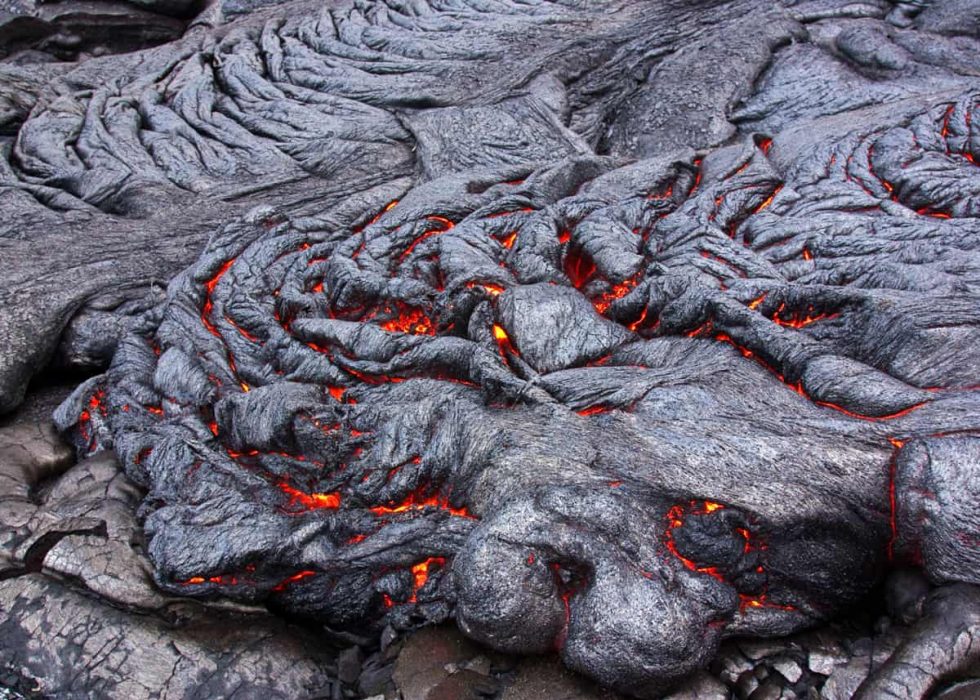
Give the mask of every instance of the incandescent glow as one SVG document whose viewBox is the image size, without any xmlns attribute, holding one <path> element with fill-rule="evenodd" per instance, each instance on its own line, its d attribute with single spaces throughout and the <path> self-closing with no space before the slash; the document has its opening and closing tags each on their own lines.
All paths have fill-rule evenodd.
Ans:
<svg viewBox="0 0 980 700">
<path fill-rule="evenodd" d="M 341 497 L 338 492 L 328 493 L 308 493 L 295 489 L 285 482 L 279 482 L 278 487 L 282 492 L 290 497 L 288 505 L 292 508 L 298 505 L 300 506 L 297 512 L 304 512 L 323 509 L 336 509 L 340 507 L 341 501 Z"/>
<path fill-rule="evenodd" d="M 412 603 L 417 602 L 417 594 L 428 581 L 430 574 L 430 567 L 435 565 L 441 568 L 445 565 L 445 559 L 441 557 L 431 557 L 411 567 L 411 571 L 413 578 L 413 592 L 408 602 Z"/>
<path fill-rule="evenodd" d="M 422 511 L 428 508 L 438 508 L 454 516 L 468 518 L 475 518 L 466 507 L 455 507 L 450 504 L 448 497 L 437 494 L 428 496 L 423 495 L 420 489 L 409 494 L 402 502 L 390 505 L 373 507 L 368 510 L 376 515 L 385 516 L 406 513 L 416 511 Z"/>
<path fill-rule="evenodd" d="M 382 323 L 381 328 L 389 332 L 397 332 L 418 335 L 435 335 L 435 329 L 429 318 L 423 314 L 421 310 L 399 304 L 397 316 Z"/>
<path fill-rule="evenodd" d="M 272 588 L 272 592 L 282 592 L 291 584 L 316 575 L 316 572 L 311 570 L 303 570 L 285 579 Z"/>
</svg>

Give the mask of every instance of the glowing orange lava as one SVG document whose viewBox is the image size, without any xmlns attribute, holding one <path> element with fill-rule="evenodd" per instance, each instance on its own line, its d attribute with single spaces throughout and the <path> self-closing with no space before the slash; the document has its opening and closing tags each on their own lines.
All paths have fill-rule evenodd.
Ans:
<svg viewBox="0 0 980 700">
<path fill-rule="evenodd" d="M 683 556 L 677 549 L 674 539 L 673 530 L 682 526 L 685 515 L 690 514 L 706 514 L 725 508 L 722 504 L 710 501 L 692 501 L 687 508 L 680 504 L 672 506 L 667 513 L 668 525 L 665 534 L 665 544 L 669 552 L 691 571 L 706 574 L 722 582 L 727 583 L 726 579 L 716 567 L 698 567 L 695 562 Z"/>
<path fill-rule="evenodd" d="M 739 594 L 740 603 L 739 610 L 743 613 L 748 609 L 753 609 L 766 608 L 775 609 L 792 612 L 797 610 L 794 606 L 774 603 L 768 600 L 768 595 L 764 593 L 757 596 L 750 596 L 743 594 Z"/>
<path fill-rule="evenodd" d="M 380 327 L 389 332 L 409 333 L 415 335 L 435 335 L 435 330 L 430 319 L 418 309 L 404 305 L 398 304 L 398 316 L 382 323 Z"/>
<path fill-rule="evenodd" d="M 757 207 L 753 213 L 756 214 L 766 209 L 771 204 L 774 199 L 779 193 L 783 186 L 779 185 L 773 190 L 772 194 L 768 197 Z"/>
<path fill-rule="evenodd" d="M 633 322 L 628 326 L 629 330 L 635 332 L 641 327 L 642 327 L 647 318 L 648 308 L 644 307 L 641 312 L 640 316 Z M 659 325 L 659 318 L 658 323 Z"/>
<path fill-rule="evenodd" d="M 928 401 L 918 403 L 896 412 L 880 416 L 873 416 L 855 413 L 847 410 L 840 406 L 832 403 L 820 401 L 814 401 L 815 404 L 824 407 L 833 409 L 850 417 L 872 422 L 889 420 L 901 417 L 907 415 L 928 403 Z"/>
<path fill-rule="evenodd" d="M 444 217 L 438 216 L 430 216 L 426 219 L 440 225 L 438 228 L 431 229 L 415 238 L 399 257 L 399 263 L 405 262 L 417 246 L 424 241 L 430 238 L 446 232 L 454 227 L 454 223 L 450 220 Z"/>
<path fill-rule="evenodd" d="M 311 570 L 303 570 L 287 578 L 279 583 L 271 589 L 274 592 L 280 592 L 286 589 L 291 584 L 316 575 L 316 572 Z"/>
<path fill-rule="evenodd" d="M 511 342 L 508 335 L 503 327 L 495 323 L 492 328 L 493 335 L 497 343 L 500 354 L 506 364 L 509 364 L 508 355 L 511 354 L 517 355 L 518 354 Z"/>
<path fill-rule="evenodd" d="M 694 181 L 692 186 L 688 194 L 689 197 L 699 186 L 701 182 L 702 178 L 702 172 L 701 168 L 702 158 L 695 158 L 693 161 L 693 165 L 696 169 L 696 173 Z"/>
<path fill-rule="evenodd" d="M 448 497 L 437 494 L 429 496 L 424 496 L 420 489 L 411 493 L 399 504 L 387 506 L 378 506 L 368 509 L 373 513 L 380 516 L 390 515 L 422 510 L 432 507 L 441 509 L 455 516 L 476 519 L 465 506 L 457 508 L 449 503 Z"/>
<path fill-rule="evenodd" d="M 213 309 L 212 294 L 217 284 L 234 262 L 235 257 L 225 262 L 218 270 L 205 284 L 206 296 L 201 315 L 202 322 L 212 335 L 219 338 L 221 337 L 219 332 L 210 319 Z"/>
<path fill-rule="evenodd" d="M 706 574 L 724 583 L 731 585 L 716 567 L 698 567 L 696 563 L 680 554 L 676 547 L 673 537 L 673 530 L 683 525 L 684 517 L 689 514 L 707 514 L 726 508 L 723 504 L 711 501 L 700 501 L 694 500 L 685 505 L 678 504 L 671 507 L 666 514 L 668 524 L 665 536 L 665 543 L 668 551 L 690 571 Z M 739 611 L 743 614 L 746 610 L 765 608 L 787 611 L 795 611 L 796 607 L 771 602 L 766 591 L 756 595 L 739 594 Z M 743 553 L 749 553 L 753 548 L 763 550 L 767 548 L 765 543 L 754 542 L 752 534 L 747 528 L 740 527 L 733 530 L 744 540 Z M 756 572 L 761 574 L 766 572 L 761 564 L 756 567 Z"/>
<path fill-rule="evenodd" d="M 897 464 L 898 452 L 904 445 L 906 441 L 890 437 L 888 439 L 890 443 L 895 449 L 889 461 L 888 472 L 888 489 L 889 511 L 890 537 L 887 546 L 887 556 L 889 561 L 892 561 L 894 557 L 894 546 L 898 536 L 897 509 L 896 479 L 897 475 Z"/>
<path fill-rule="evenodd" d="M 598 313 L 604 313 L 609 307 L 614 300 L 622 298 L 635 288 L 637 284 L 636 280 L 631 278 L 626 280 L 620 284 L 614 285 L 610 291 L 603 294 L 592 302 Z"/>
<path fill-rule="evenodd" d="M 397 199 L 390 202 L 379 212 L 371 219 L 362 226 L 356 227 L 351 231 L 356 234 L 359 233 L 366 228 L 378 222 L 383 215 L 385 213 L 394 208 L 399 202 Z"/>
<path fill-rule="evenodd" d="M 237 585 L 238 581 L 237 577 L 232 574 L 224 574 L 209 577 L 195 576 L 190 578 L 185 581 L 179 582 L 182 585 L 198 585 L 206 582 L 215 584 L 226 585 Z"/>
<path fill-rule="evenodd" d="M 466 286 L 471 289 L 477 288 L 478 287 L 484 289 L 490 296 L 494 297 L 498 296 L 506 290 L 498 285 L 490 283 L 469 282 Z"/>
<path fill-rule="evenodd" d="M 431 565 L 438 565 L 441 569 L 445 564 L 445 558 L 441 557 L 431 557 L 411 567 L 411 571 L 413 578 L 413 592 L 408 600 L 411 603 L 417 602 L 417 594 L 426 583 L 430 574 L 429 570 Z"/>
<path fill-rule="evenodd" d="M 289 504 L 289 508 L 297 505 L 301 506 L 300 512 L 323 509 L 336 509 L 340 507 L 341 501 L 341 497 L 339 492 L 327 493 L 313 493 L 309 494 L 295 489 L 285 482 L 279 482 L 278 486 L 281 491 L 290 497 Z"/>
<path fill-rule="evenodd" d="M 785 304 L 781 304 L 772 316 L 771 320 L 780 326 L 798 329 L 803 328 L 818 321 L 834 319 L 840 316 L 839 312 L 829 314 L 816 312 L 812 306 L 808 306 L 802 316 L 800 313 L 793 313 L 788 318 L 783 318 L 779 315 L 785 311 Z"/>
</svg>

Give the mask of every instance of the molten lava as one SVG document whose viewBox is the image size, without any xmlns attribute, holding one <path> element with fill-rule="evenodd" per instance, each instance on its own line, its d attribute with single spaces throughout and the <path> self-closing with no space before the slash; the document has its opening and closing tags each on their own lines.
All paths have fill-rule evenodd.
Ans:
<svg viewBox="0 0 980 700">
<path fill-rule="evenodd" d="M 598 313 L 605 313 L 613 301 L 624 297 L 637 286 L 637 282 L 635 278 L 630 278 L 619 284 L 613 286 L 610 291 L 606 292 L 592 302 Z"/>
<path fill-rule="evenodd" d="M 580 288 L 586 284 L 595 272 L 596 267 L 590 256 L 584 250 L 576 249 L 571 249 L 566 254 L 564 268 L 565 273 L 574 287 Z"/>
<path fill-rule="evenodd" d="M 687 507 L 679 504 L 672 506 L 668 511 L 666 515 L 668 523 L 665 533 L 665 545 L 668 551 L 688 569 L 695 572 L 706 574 L 724 583 L 728 583 L 723 574 L 715 567 L 700 567 L 693 561 L 681 555 L 677 549 L 673 534 L 674 530 L 683 526 L 685 514 L 708 514 L 724 508 L 722 504 L 710 501 L 691 501 Z"/>
<path fill-rule="evenodd" d="M 211 316 L 213 308 L 212 295 L 215 288 L 220 280 L 230 268 L 236 259 L 232 258 L 225 262 L 211 278 L 204 285 L 206 294 L 201 316 L 202 322 L 211 334 L 220 339 L 221 337 L 220 333 L 211 321 Z"/>
<path fill-rule="evenodd" d="M 421 310 L 402 304 L 396 304 L 397 310 L 397 316 L 382 323 L 381 328 L 386 331 L 393 332 L 407 333 L 415 335 L 436 335 L 435 329 L 431 321 Z"/>
<path fill-rule="evenodd" d="M 437 227 L 428 230 L 414 239 L 399 257 L 399 263 L 403 263 L 409 258 L 416 247 L 424 241 L 448 231 L 454 227 L 454 223 L 450 220 L 444 217 L 438 216 L 428 216 L 427 220 L 437 224 Z"/>
<path fill-rule="evenodd" d="M 293 512 L 304 512 L 323 509 L 336 509 L 340 507 L 341 499 L 339 492 L 327 493 L 306 493 L 292 487 L 285 482 L 278 482 L 278 488 L 289 497 L 288 507 L 292 508 L 299 505 L 301 509 Z"/>
<path fill-rule="evenodd" d="M 316 575 L 316 572 L 311 570 L 303 570 L 285 579 L 276 585 L 271 590 L 274 592 L 282 592 L 291 584 Z"/>
<path fill-rule="evenodd" d="M 445 566 L 445 558 L 441 557 L 431 557 L 411 567 L 411 571 L 413 578 L 413 591 L 407 602 L 412 603 L 417 602 L 417 594 L 428 581 L 430 574 L 430 568 L 434 565 L 440 568 Z"/>
<path fill-rule="evenodd" d="M 819 313 L 814 310 L 813 306 L 808 306 L 806 311 L 802 313 L 792 313 L 787 318 L 780 317 L 785 309 L 785 304 L 781 304 L 773 315 L 771 320 L 780 326 L 799 329 L 821 320 L 829 320 L 839 317 L 840 313 Z"/>
<path fill-rule="evenodd" d="M 385 506 L 378 506 L 370 508 L 370 512 L 380 516 L 385 516 L 415 511 L 421 511 L 427 508 L 437 508 L 447 512 L 454 516 L 475 519 L 466 507 L 455 507 L 450 504 L 448 497 L 437 494 L 426 496 L 421 488 L 409 494 L 401 503 Z"/>
</svg>

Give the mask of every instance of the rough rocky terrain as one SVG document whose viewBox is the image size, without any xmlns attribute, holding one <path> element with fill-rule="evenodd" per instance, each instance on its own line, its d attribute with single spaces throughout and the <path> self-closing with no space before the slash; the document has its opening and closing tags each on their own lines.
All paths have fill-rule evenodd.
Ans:
<svg viewBox="0 0 980 700">
<path fill-rule="evenodd" d="M 266 3 L 72 3 L 12 7 L 0 26 L 0 197 L 0 255 L 0 410 L 8 412 L 0 458 L 0 662 L 16 692 L 53 695 L 359 697 L 530 697 L 541 694 L 767 698 L 965 696 L 980 657 L 980 159 L 980 10 L 974 2 L 405 0 Z M 525 656 L 549 653 L 612 691 Z M 444 632 L 409 632 L 452 621 L 480 648 Z"/>
</svg>

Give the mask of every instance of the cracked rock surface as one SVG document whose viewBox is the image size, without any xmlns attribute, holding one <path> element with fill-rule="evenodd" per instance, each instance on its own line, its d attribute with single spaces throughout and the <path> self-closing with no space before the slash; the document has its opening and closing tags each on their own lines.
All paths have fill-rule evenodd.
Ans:
<svg viewBox="0 0 980 700">
<path fill-rule="evenodd" d="M 0 697 L 214 697 L 359 697 L 374 700 L 505 699 L 617 700 L 621 697 L 563 669 L 556 656 L 519 658 L 490 652 L 446 626 L 427 628 L 401 641 L 389 627 L 381 638 L 381 648 L 366 638 L 343 648 L 322 633 L 288 624 L 259 609 L 212 603 L 204 605 L 162 595 L 152 585 L 132 511 L 141 492 L 122 473 L 108 452 L 72 467 L 69 448 L 31 414 L 52 400 L 43 394 L 0 430 L 0 461 L 5 482 L 0 505 L 4 527 L 0 571 L 0 609 L 4 616 L 0 641 Z M 976 610 L 947 588 L 929 600 L 929 584 L 909 569 L 889 578 L 889 613 L 873 626 L 867 614 L 852 616 L 851 621 L 776 640 L 734 639 L 723 644 L 709 670 L 690 677 L 666 697 L 670 700 L 715 700 L 771 698 L 847 698 L 903 644 L 906 655 L 924 640 L 938 654 L 954 653 Z M 946 700 L 968 700 L 980 681 L 951 682 L 934 697 Z M 921 618 L 926 607 L 940 608 L 940 616 Z"/>
<path fill-rule="evenodd" d="M 5 427 L 2 584 L 14 654 L 44 638 L 47 687 L 70 693 L 99 688 L 99 669 L 116 668 L 109 693 L 140 693 L 171 668 L 175 693 L 276 693 L 276 687 L 349 689 L 364 675 L 358 651 L 336 657 L 286 619 L 369 635 L 454 620 L 466 636 L 505 654 L 557 653 L 567 667 L 627 696 L 720 690 L 708 669 L 731 640 L 798 635 L 878 596 L 888 572 L 912 572 L 894 595 L 903 633 L 883 657 L 850 653 L 851 678 L 835 677 L 836 661 L 781 649 L 732 682 L 754 700 L 813 691 L 858 697 L 926 697 L 977 664 L 980 569 L 980 133 L 980 22 L 973 2 L 675 1 L 302 0 L 273 6 L 216 4 L 159 46 L 126 53 L 45 62 L 23 51 L 0 67 L 1 253 L 11 261 L 0 281 L 0 411 L 17 407 L 33 377 L 51 366 L 92 374 L 55 411 L 55 422 L 83 460 L 76 465 L 45 427 Z M 99 634 L 59 641 L 60 616 L 85 619 L 87 595 L 105 603 Z M 215 630 L 231 624 L 254 663 L 228 664 Z M 94 670 L 79 676 L 55 663 L 81 645 Z M 170 17 L 185 10 L 157 1 L 147 7 Z M 470 668 L 447 683 L 479 682 Z"/>
<path fill-rule="evenodd" d="M 336 653 L 321 637 L 257 609 L 218 603 L 204 605 L 167 596 L 154 587 L 134 512 L 143 493 L 123 475 L 109 452 L 72 466 L 71 452 L 50 427 L 22 423 L 0 429 L 0 478 L 4 479 L 0 507 L 0 666 L 21 691 L 46 697 L 92 696 L 130 698 L 169 697 L 329 697 L 337 682 Z"/>
</svg>

